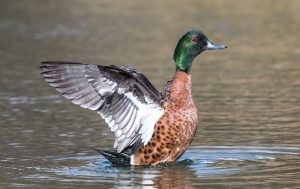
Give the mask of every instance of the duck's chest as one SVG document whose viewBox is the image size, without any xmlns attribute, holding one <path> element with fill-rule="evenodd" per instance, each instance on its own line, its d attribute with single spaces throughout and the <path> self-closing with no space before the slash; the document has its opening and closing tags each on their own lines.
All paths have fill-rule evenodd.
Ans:
<svg viewBox="0 0 300 189">
<path fill-rule="evenodd" d="M 184 143 L 190 143 L 197 129 L 198 121 L 197 109 L 192 98 L 190 91 L 189 92 L 177 90 L 176 93 L 172 92 L 164 97 L 162 104 L 165 110 L 165 112 L 158 122 L 157 122 L 155 130 L 159 132 L 159 130 L 167 130 L 171 138 L 173 138 L 174 142 L 180 143 L 186 145 L 188 145 Z"/>
<path fill-rule="evenodd" d="M 162 118 L 166 117 L 165 119 L 173 120 L 179 122 L 182 120 L 184 120 L 188 122 L 197 122 L 198 117 L 197 116 L 197 109 L 194 103 L 191 91 L 192 84 L 191 83 L 191 77 L 190 75 L 183 72 L 177 72 L 174 77 L 174 79 L 170 82 L 169 82 L 165 88 L 161 103 L 164 109 L 165 109 L 165 113 L 162 117 Z"/>
<path fill-rule="evenodd" d="M 190 75 L 183 73 L 176 73 L 173 80 L 166 85 L 161 103 L 164 109 L 164 113 L 155 125 L 153 134 L 147 145 L 140 148 L 138 152 L 134 156 L 134 164 L 156 164 L 162 162 L 174 161 L 180 157 L 183 152 L 187 149 L 193 138 L 196 131 L 198 122 L 197 109 L 193 101 L 191 93 L 191 80 Z"/>
</svg>

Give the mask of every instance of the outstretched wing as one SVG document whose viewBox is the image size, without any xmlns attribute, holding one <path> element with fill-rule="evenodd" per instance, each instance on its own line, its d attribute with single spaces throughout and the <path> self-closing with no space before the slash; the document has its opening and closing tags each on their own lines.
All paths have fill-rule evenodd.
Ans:
<svg viewBox="0 0 300 189">
<path fill-rule="evenodd" d="M 96 111 L 101 115 L 114 133 L 116 137 L 114 147 L 119 152 L 123 151 L 126 147 L 134 145 L 137 141 L 141 141 L 144 146 L 148 143 L 153 133 L 155 124 L 164 111 L 159 102 L 160 98 L 159 93 L 147 79 L 144 75 L 131 68 L 123 66 L 106 66 L 86 64 L 57 61 L 43 62 L 41 67 L 43 76 L 45 80 L 65 97 L 75 104 L 80 105 L 81 107 Z"/>
</svg>

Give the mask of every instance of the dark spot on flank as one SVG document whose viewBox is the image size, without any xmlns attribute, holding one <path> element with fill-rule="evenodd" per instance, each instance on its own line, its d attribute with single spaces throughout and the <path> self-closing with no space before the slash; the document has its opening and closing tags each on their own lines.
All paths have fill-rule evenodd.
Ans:
<svg viewBox="0 0 300 189">
<path fill-rule="evenodd" d="M 151 144 L 153 147 L 157 145 L 155 144 L 157 143 L 153 142 Z"/>
<path fill-rule="evenodd" d="M 167 143 L 167 147 L 170 148 L 174 146 L 174 143 Z"/>
<path fill-rule="evenodd" d="M 143 157 L 147 160 L 150 158 L 148 157 L 150 156 L 146 155 Z"/>
<path fill-rule="evenodd" d="M 157 154 L 153 154 L 152 157 L 153 159 L 157 159 L 157 158 L 161 157 L 160 154 L 156 153 Z"/>
<path fill-rule="evenodd" d="M 151 153 L 154 151 L 152 149 L 148 149 L 148 152 Z"/>
</svg>

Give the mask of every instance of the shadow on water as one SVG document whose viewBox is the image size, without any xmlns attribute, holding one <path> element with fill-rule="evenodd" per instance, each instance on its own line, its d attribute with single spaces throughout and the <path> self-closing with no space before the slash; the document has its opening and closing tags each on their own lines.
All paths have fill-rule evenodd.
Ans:
<svg viewBox="0 0 300 189">
<path fill-rule="evenodd" d="M 114 166 L 106 159 L 99 155 L 88 155 L 84 154 L 79 156 L 55 157 L 51 160 L 58 164 L 65 165 L 66 162 L 73 162 L 76 166 L 58 166 L 54 168 L 40 167 L 36 167 L 38 173 L 34 175 L 25 176 L 24 179 L 40 179 L 44 181 L 75 182 L 106 183 L 118 187 L 138 187 L 161 188 L 197 188 L 197 180 L 203 178 L 226 177 L 241 175 L 253 174 L 268 171 L 267 169 L 278 169 L 282 164 L 279 160 L 284 156 L 291 156 L 295 158 L 299 158 L 300 152 L 300 148 L 292 147 L 268 147 L 246 146 L 194 146 L 189 149 L 178 162 L 166 165 L 162 165 L 145 167 L 121 166 Z"/>
</svg>

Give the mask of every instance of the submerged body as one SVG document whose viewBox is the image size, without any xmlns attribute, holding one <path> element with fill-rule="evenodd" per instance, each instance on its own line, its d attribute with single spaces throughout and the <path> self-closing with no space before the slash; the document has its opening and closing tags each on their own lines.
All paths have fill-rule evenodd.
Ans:
<svg viewBox="0 0 300 189">
<path fill-rule="evenodd" d="M 200 31 L 192 30 L 181 37 L 175 49 L 173 58 L 176 66 L 176 70 L 172 80 L 168 82 L 162 94 L 161 95 L 144 75 L 129 67 L 123 66 L 106 66 L 87 64 L 58 61 L 51 61 L 43 62 L 42 71 L 45 80 L 65 97 L 75 104 L 88 109 L 98 112 L 115 134 L 114 150 L 96 150 L 114 164 L 131 165 L 153 165 L 176 161 L 185 151 L 191 143 L 197 129 L 198 123 L 197 109 L 194 103 L 191 92 L 191 78 L 190 71 L 193 59 L 205 50 L 223 49 L 227 47 L 223 45 L 214 44 Z"/>
</svg>

